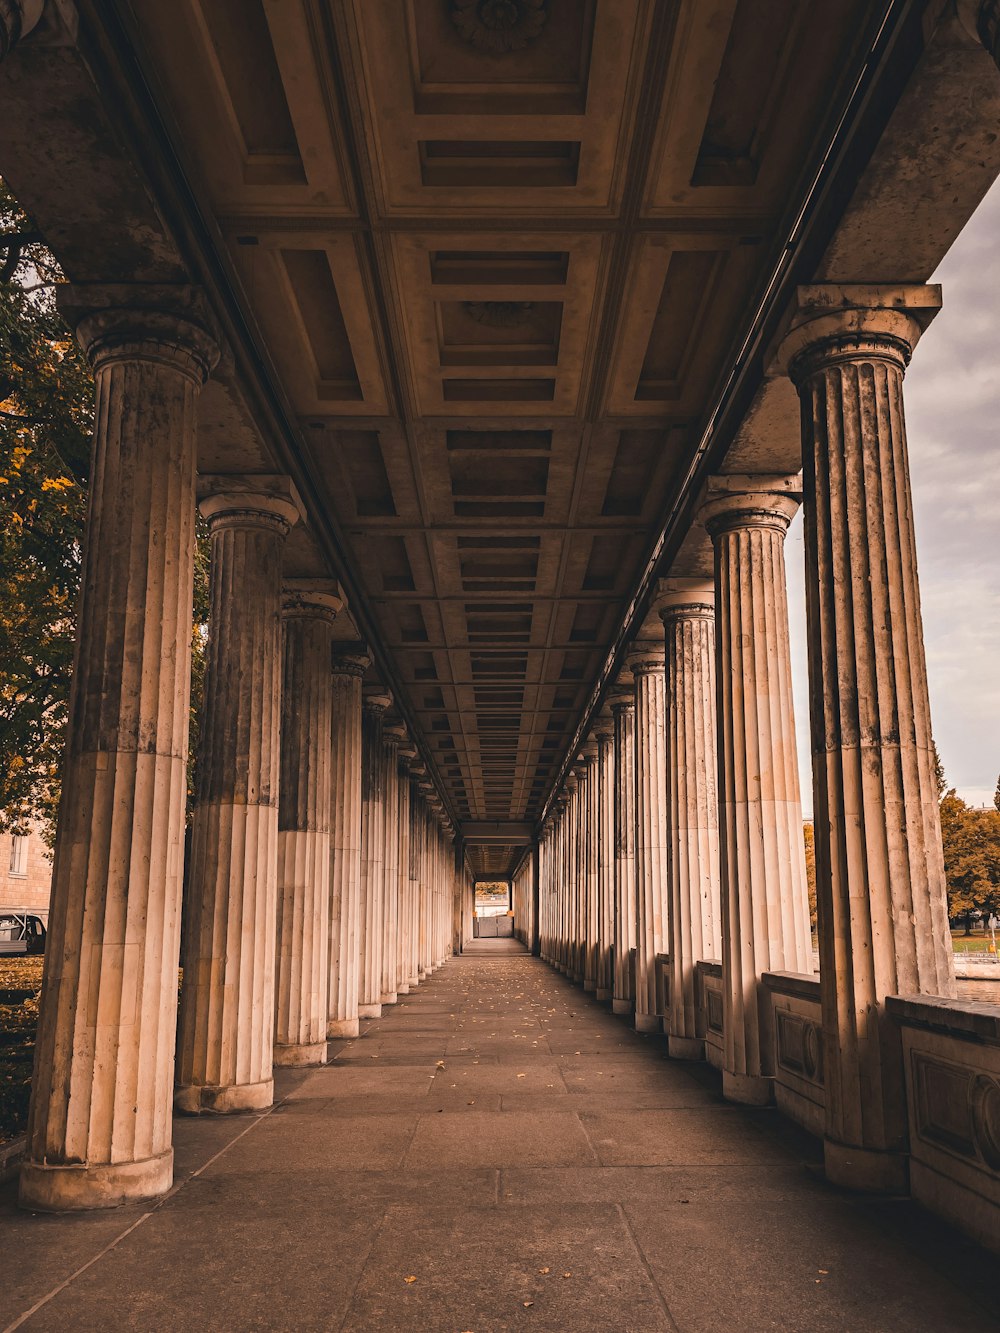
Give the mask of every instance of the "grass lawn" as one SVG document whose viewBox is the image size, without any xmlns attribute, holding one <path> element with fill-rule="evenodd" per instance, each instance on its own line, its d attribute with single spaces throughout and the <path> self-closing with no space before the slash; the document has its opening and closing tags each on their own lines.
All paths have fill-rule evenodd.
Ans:
<svg viewBox="0 0 1000 1333">
<path fill-rule="evenodd" d="M 22 1132 L 26 1125 L 43 961 L 41 957 L 0 958 L 0 1144 Z"/>
<path fill-rule="evenodd" d="M 959 953 L 981 953 L 985 954 L 989 952 L 990 939 L 988 935 L 982 934 L 967 936 L 961 931 L 952 931 L 952 940 L 954 952 Z"/>
</svg>

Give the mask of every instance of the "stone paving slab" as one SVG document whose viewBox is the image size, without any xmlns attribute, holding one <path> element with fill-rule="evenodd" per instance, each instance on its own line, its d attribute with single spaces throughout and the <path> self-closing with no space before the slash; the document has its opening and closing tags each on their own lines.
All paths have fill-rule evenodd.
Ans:
<svg viewBox="0 0 1000 1333">
<path fill-rule="evenodd" d="M 258 1116 L 181 1118 L 175 1121 L 177 1181 L 173 1194 L 151 1206 L 73 1217 L 31 1217 L 16 1211 L 12 1185 L 0 1192 L 0 1330 L 37 1305 L 20 1327 L 30 1330 L 335 1330 L 501 1333 L 509 1329 L 756 1333 L 770 1329 L 823 1333 L 973 1333 L 998 1327 L 994 1259 L 909 1203 L 855 1200 L 826 1186 L 817 1142 L 770 1110 L 752 1111 L 722 1101 L 717 1073 L 707 1066 L 667 1060 L 662 1037 L 641 1037 L 535 959 L 507 954 L 455 960 L 354 1040 L 329 1043 L 332 1063 L 319 1069 L 276 1071 L 276 1109 Z"/>
</svg>

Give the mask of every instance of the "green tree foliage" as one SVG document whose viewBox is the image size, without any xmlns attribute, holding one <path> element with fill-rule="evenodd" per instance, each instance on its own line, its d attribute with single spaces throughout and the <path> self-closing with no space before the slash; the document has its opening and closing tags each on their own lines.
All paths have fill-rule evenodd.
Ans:
<svg viewBox="0 0 1000 1333">
<path fill-rule="evenodd" d="M 940 808 L 946 879 L 948 888 L 949 915 L 954 920 L 964 920 L 968 931 L 974 911 L 1000 913 L 1000 811 L 991 808 L 981 810 L 970 807 L 950 788 L 941 799 Z"/>
<path fill-rule="evenodd" d="M 51 839 L 58 794 L 61 756 L 71 676 L 93 408 L 92 377 L 79 350 L 55 310 L 54 289 L 62 277 L 33 226 L 0 182 L 0 827 L 19 829 L 36 820 Z"/>
<path fill-rule="evenodd" d="M 817 889 L 814 826 L 812 822 L 805 822 L 803 828 L 808 899 L 809 905 L 811 929 L 814 935 L 817 930 Z"/>
<path fill-rule="evenodd" d="M 54 839 L 75 637 L 93 417 L 93 378 L 81 352 L 56 310 L 54 292 L 63 275 L 32 224 L 0 180 L 0 829 L 23 831 L 35 823 L 51 845 Z M 208 537 L 200 525 L 196 555 L 192 679 L 192 757 L 196 747 L 196 720 L 202 694 L 208 601 Z M 188 775 L 189 797 L 193 787 L 192 760 Z"/>
</svg>

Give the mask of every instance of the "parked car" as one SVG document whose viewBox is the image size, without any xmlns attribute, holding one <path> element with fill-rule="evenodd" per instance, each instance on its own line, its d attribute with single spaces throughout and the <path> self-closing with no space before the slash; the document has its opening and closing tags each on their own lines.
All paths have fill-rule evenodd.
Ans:
<svg viewBox="0 0 1000 1333">
<path fill-rule="evenodd" d="M 38 955 L 44 952 L 46 932 L 45 926 L 37 915 L 20 912 L 0 914 L 0 956 L 23 955 Z"/>
</svg>

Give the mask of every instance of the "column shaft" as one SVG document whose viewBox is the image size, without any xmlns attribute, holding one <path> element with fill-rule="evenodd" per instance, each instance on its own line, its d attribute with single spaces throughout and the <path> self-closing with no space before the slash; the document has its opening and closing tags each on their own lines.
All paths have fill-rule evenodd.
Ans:
<svg viewBox="0 0 1000 1333">
<path fill-rule="evenodd" d="M 359 1035 L 359 969 L 361 886 L 362 724 L 362 676 L 372 660 L 365 651 L 340 651 L 333 658 L 331 706 L 331 798 L 330 839 L 329 998 L 327 1038 L 349 1038 Z"/>
<path fill-rule="evenodd" d="M 195 429 L 197 394 L 218 354 L 206 332 L 184 318 L 110 308 L 81 318 L 77 333 L 96 373 L 96 403 L 89 506 L 75 664 L 72 685 L 33 1088 L 19 1199 L 33 1211 L 107 1206 L 164 1193 L 172 1183 L 171 1110 L 186 786 L 194 543 Z M 67 305 L 86 290 L 61 292 L 63 313 L 76 318 Z"/>
<path fill-rule="evenodd" d="M 666 925 L 667 849 L 664 654 L 661 645 L 651 645 L 630 654 L 629 665 L 635 679 L 636 705 L 636 879 L 637 883 L 636 940 L 636 1030 L 650 1032 L 662 1030 L 656 994 L 656 956 L 663 951 Z"/>
<path fill-rule="evenodd" d="M 699 961 L 719 959 L 721 953 L 719 819 L 716 781 L 716 721 L 713 590 L 710 583 L 695 587 L 681 586 L 679 581 L 669 581 L 661 612 L 665 629 L 667 718 L 667 814 L 669 837 L 669 918 L 670 994 L 667 1027 L 669 1053 L 678 1058 L 702 1059 L 704 1042 L 697 1034 L 696 966 Z"/>
<path fill-rule="evenodd" d="M 826 1163 L 830 1178 L 858 1188 L 900 1189 L 905 1181 L 906 1114 L 898 1036 L 883 1007 L 887 993 L 954 995 L 953 960 L 949 933 L 901 384 L 911 350 L 941 300 L 938 288 L 894 288 L 894 309 L 882 306 L 880 289 L 803 289 L 801 325 L 789 335 L 784 350 L 801 397 L 805 469 L 807 602 L 827 1120 Z M 829 314 L 832 301 L 846 308 Z"/>
<path fill-rule="evenodd" d="M 635 852 L 636 818 L 635 725 L 634 689 L 612 695 L 612 710 L 614 719 L 615 825 L 614 837 L 615 855 L 614 878 L 615 915 L 614 932 L 614 984 L 613 1011 L 620 1014 L 632 1014 L 634 1002 L 631 992 L 631 952 L 636 946 L 636 910 L 637 898 Z"/>
<path fill-rule="evenodd" d="M 271 1105 L 273 1095 L 279 750 L 281 695 L 281 557 L 284 540 L 298 513 L 287 492 L 281 495 L 282 479 L 253 479 L 244 487 L 233 477 L 202 481 L 208 493 L 200 505 L 211 531 L 211 593 L 209 635 L 188 890 L 185 901 L 186 925 L 178 1041 L 176 1108 L 189 1113 L 242 1111 Z"/>
<path fill-rule="evenodd" d="M 388 696 L 365 696 L 362 724 L 362 751 L 361 886 L 359 924 L 359 981 L 358 1012 L 361 1019 L 381 1016 L 382 943 L 383 939 L 384 817 L 382 773 L 383 754 L 382 735 L 382 716 L 390 701 Z"/>
<path fill-rule="evenodd" d="M 602 718 L 593 730 L 598 744 L 597 773 L 598 801 L 596 849 L 598 861 L 597 911 L 598 917 L 597 939 L 596 998 L 604 1003 L 612 1000 L 614 987 L 614 963 L 615 898 L 614 885 L 615 863 L 615 797 L 614 724 L 610 718 Z"/>
<path fill-rule="evenodd" d="M 333 624 L 342 603 L 334 588 L 328 591 L 286 588 L 284 599 L 280 798 L 278 821 L 278 891 L 274 1062 L 278 1065 L 322 1064 L 326 1058 L 329 970 L 332 675 L 330 670 Z"/>
</svg>

